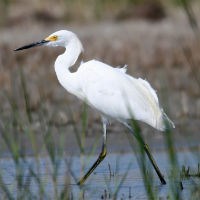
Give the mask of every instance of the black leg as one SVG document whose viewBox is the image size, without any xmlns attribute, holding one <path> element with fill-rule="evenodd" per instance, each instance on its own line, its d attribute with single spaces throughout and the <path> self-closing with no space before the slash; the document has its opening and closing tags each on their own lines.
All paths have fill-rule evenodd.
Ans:
<svg viewBox="0 0 200 200">
<path fill-rule="evenodd" d="M 102 161 L 106 156 L 107 152 L 106 145 L 106 128 L 107 120 L 103 118 L 102 117 L 103 127 L 103 143 L 102 147 L 101 152 L 98 157 L 96 161 L 92 166 L 82 178 L 78 181 L 77 185 L 82 185 L 90 175 Z"/>
<path fill-rule="evenodd" d="M 94 164 L 92 166 L 83 177 L 79 180 L 77 184 L 80 185 L 82 185 L 90 175 L 102 161 L 106 156 L 107 151 L 106 150 L 106 144 L 103 143 L 102 149 L 100 154 L 98 158 Z"/>
<path fill-rule="evenodd" d="M 125 123 L 124 124 L 133 134 L 140 144 L 141 142 L 144 148 L 144 150 L 153 166 L 162 184 L 166 184 L 166 182 L 164 178 L 164 177 L 160 171 L 160 170 L 157 165 L 155 160 L 152 155 L 148 146 L 143 140 L 141 137 L 139 138 L 136 136 L 131 126 Z"/>
<path fill-rule="evenodd" d="M 166 182 L 163 175 L 161 173 L 152 155 L 147 144 L 144 143 L 144 149 L 146 153 L 154 168 L 162 184 L 166 184 Z"/>
</svg>

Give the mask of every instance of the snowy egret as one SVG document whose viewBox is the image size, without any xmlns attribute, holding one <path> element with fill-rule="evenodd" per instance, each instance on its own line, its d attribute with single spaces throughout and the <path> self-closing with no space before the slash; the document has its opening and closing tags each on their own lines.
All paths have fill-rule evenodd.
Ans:
<svg viewBox="0 0 200 200">
<path fill-rule="evenodd" d="M 61 30 L 52 34 L 43 40 L 15 49 L 17 51 L 43 45 L 48 46 L 60 46 L 66 49 L 64 53 L 58 56 L 55 62 L 55 71 L 59 82 L 68 92 L 73 94 L 99 112 L 102 118 L 103 128 L 103 143 L 101 152 L 96 161 L 83 177 L 82 177 L 78 183 L 79 185 L 83 184 L 88 177 L 105 157 L 107 153 L 106 146 L 106 127 L 109 119 L 114 119 L 123 124 L 134 134 L 134 132 L 130 124 L 131 119 L 139 120 L 148 124 L 158 130 L 163 131 L 165 130 L 165 122 L 167 121 L 170 126 L 174 127 L 173 123 L 167 116 L 159 105 L 158 97 L 155 91 L 147 81 L 140 78 L 134 78 L 126 73 L 126 68 L 114 68 L 106 64 L 96 60 L 91 60 L 86 62 L 82 62 L 77 71 L 72 73 L 69 69 L 71 67 L 75 64 L 79 56 L 83 50 L 82 44 L 76 35 L 72 32 L 65 30 Z M 146 143 L 142 140 L 144 147 L 144 149 L 159 177 L 162 184 L 167 184 L 157 165 Z"/>
</svg>

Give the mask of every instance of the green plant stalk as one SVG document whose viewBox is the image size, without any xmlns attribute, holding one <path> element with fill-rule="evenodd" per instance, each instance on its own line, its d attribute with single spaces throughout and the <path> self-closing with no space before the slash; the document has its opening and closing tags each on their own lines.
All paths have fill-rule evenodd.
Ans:
<svg viewBox="0 0 200 200">
<path fill-rule="evenodd" d="M 191 0 L 178 0 L 180 1 L 183 8 L 187 16 L 189 23 L 191 27 L 195 33 L 199 32 L 199 29 L 197 21 L 192 8 L 191 5 Z"/>
<path fill-rule="evenodd" d="M 182 184 L 179 178 L 179 167 L 177 158 L 176 153 L 174 147 L 173 139 L 172 134 L 172 132 L 169 126 L 168 122 L 165 122 L 165 128 L 166 126 L 165 135 L 165 140 L 168 152 L 168 155 L 171 167 L 171 175 L 169 179 L 170 181 L 170 187 L 172 195 L 172 198 L 178 200 L 180 199 L 180 189 L 183 189 L 179 187 L 181 186 L 179 185 L 183 185 Z M 177 183 L 178 181 L 178 185 Z"/>
<path fill-rule="evenodd" d="M 54 186 L 54 192 L 55 194 L 54 199 L 58 199 L 57 182 L 57 178 L 59 166 L 60 163 L 57 156 L 56 150 L 56 146 L 50 130 L 47 130 L 47 133 L 45 135 L 44 140 L 46 147 L 47 153 L 48 151 L 48 155 L 50 158 L 51 164 L 53 171 L 52 175 L 52 179 Z"/>
<path fill-rule="evenodd" d="M 87 111 L 88 107 L 86 103 L 83 104 L 82 120 L 82 132 L 81 136 L 82 146 L 83 148 L 85 146 L 85 142 L 87 129 L 87 124 L 88 118 Z M 84 153 L 84 152 L 85 151 L 81 152 Z"/>
<path fill-rule="evenodd" d="M 84 151 L 84 146 L 83 148 L 82 143 L 78 128 L 77 127 L 76 123 L 73 116 L 73 113 L 70 107 L 66 107 L 68 108 L 68 112 L 70 113 L 70 116 L 72 116 L 72 124 L 76 139 L 80 152 L 83 153 Z"/>
<path fill-rule="evenodd" d="M 25 103 L 26 112 L 28 119 L 30 123 L 32 122 L 32 118 L 30 106 L 30 99 L 27 89 L 25 78 L 24 73 L 22 67 L 19 67 L 20 77 L 21 81 L 21 85 L 24 97 Z"/>
<path fill-rule="evenodd" d="M 123 176 L 118 185 L 114 193 L 113 198 L 115 200 L 117 199 L 119 191 L 120 191 L 121 187 L 123 184 L 126 178 L 131 167 L 131 162 L 129 162 L 128 167 L 126 172 Z"/>
<path fill-rule="evenodd" d="M 0 184 L 1 186 L 0 187 L 1 189 L 4 193 L 6 197 L 6 199 L 10 200 L 14 200 L 14 198 L 9 190 L 7 186 L 3 180 L 2 175 L 1 176 L 2 172 L 0 172 Z"/>
<path fill-rule="evenodd" d="M 82 149 L 80 157 L 80 160 L 82 168 L 81 171 L 83 172 L 85 162 L 84 155 L 83 155 L 85 152 L 85 141 L 86 137 L 87 125 L 87 119 L 88 121 L 87 112 L 87 105 L 85 102 L 83 105 L 82 117 L 81 118 L 82 126 L 81 139 L 80 137 L 81 141 L 81 145 Z"/>
<path fill-rule="evenodd" d="M 153 192 L 153 187 L 154 185 L 152 181 L 154 180 L 152 178 L 151 180 L 148 171 L 147 162 L 145 154 L 144 145 L 144 140 L 142 136 L 141 131 L 139 126 L 135 120 L 132 120 L 131 122 L 131 126 L 134 131 L 134 133 L 139 145 L 139 154 L 138 161 L 143 178 L 144 185 L 147 193 L 148 198 L 151 200 L 152 200 L 156 199 L 155 194 L 154 190 Z M 130 143 L 133 150 L 134 150 L 134 145 L 131 143 Z M 151 177 L 153 177 L 152 175 Z"/>
</svg>

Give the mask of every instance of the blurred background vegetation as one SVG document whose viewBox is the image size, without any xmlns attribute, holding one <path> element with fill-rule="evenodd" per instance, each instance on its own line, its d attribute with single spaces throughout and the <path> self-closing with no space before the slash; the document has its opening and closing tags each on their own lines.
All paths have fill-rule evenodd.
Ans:
<svg viewBox="0 0 200 200">
<path fill-rule="evenodd" d="M 87 60 L 95 58 L 114 66 L 128 64 L 128 73 L 136 77 L 146 78 L 157 91 L 162 105 L 176 125 L 174 132 L 175 139 L 184 144 L 189 143 L 194 144 L 199 138 L 198 134 L 200 113 L 200 78 L 199 65 L 200 61 L 199 28 L 200 6 L 197 0 L 124 0 L 61 0 L 57 1 L 49 0 L 40 1 L 36 0 L 29 1 L 23 0 L 0 0 L 0 7 L 1 12 L 0 31 L 1 36 L 0 45 L 0 77 L 1 91 L 0 100 L 2 113 L 1 117 L 2 123 L 9 122 L 13 112 L 13 101 L 20 114 L 20 118 L 22 125 L 28 114 L 28 119 L 39 134 L 41 129 L 40 112 L 44 109 L 46 121 L 55 129 L 61 129 L 66 133 L 71 132 L 70 127 L 73 121 L 77 122 L 81 120 L 80 110 L 83 106 L 77 99 L 67 93 L 63 88 L 59 86 L 54 72 L 53 65 L 57 55 L 62 52 L 62 49 L 35 48 L 28 51 L 17 53 L 11 51 L 17 47 L 30 42 L 40 40 L 58 29 L 69 29 L 77 33 L 83 43 L 85 49 L 83 59 Z M 99 116 L 89 110 L 88 128 L 87 133 L 90 137 L 94 132 L 99 132 L 101 128 L 98 122 Z M 149 137 L 154 144 L 163 139 L 158 135 L 150 137 L 155 131 L 143 124 L 145 136 Z M 112 136 L 116 132 L 121 133 L 124 129 L 115 124 L 110 127 Z M 73 110 L 73 115 L 68 111 L 68 107 Z M 124 145 L 119 145 L 122 150 Z M 74 134 L 65 134 L 69 136 Z"/>
<path fill-rule="evenodd" d="M 20 176 L 23 172 L 20 168 L 19 158 L 24 158 L 25 155 L 33 155 L 37 158 L 42 155 L 49 155 L 55 173 L 53 179 L 56 183 L 57 163 L 56 156 L 61 157 L 66 153 L 72 155 L 82 153 L 98 153 L 101 146 L 96 141 L 100 141 L 101 133 L 101 126 L 98 114 L 85 107 L 74 97 L 70 95 L 59 85 L 55 75 L 53 65 L 57 56 L 64 49 L 37 48 L 15 54 L 12 50 L 29 42 L 40 40 L 59 29 L 68 29 L 74 31 L 80 38 L 85 49 L 83 59 L 87 60 L 95 58 L 114 66 L 122 66 L 128 63 L 128 73 L 136 77 L 141 77 L 148 80 L 157 91 L 161 104 L 169 116 L 175 123 L 176 127 L 173 131 L 173 143 L 177 149 L 186 150 L 190 149 L 199 151 L 200 107 L 200 42 L 199 38 L 200 2 L 196 0 L 57 0 L 28 0 L 0 0 L 0 87 L 0 131 L 1 135 L 0 148 L 0 157 L 11 155 L 15 163 L 17 173 L 18 186 L 24 196 L 24 191 Z M 132 151 L 124 134 L 125 130 L 121 125 L 114 123 L 109 126 L 108 146 L 110 152 L 127 152 Z M 142 133 L 152 148 L 156 151 L 165 149 L 162 134 L 153 134 L 157 131 L 142 123 Z M 40 182 L 30 167 L 30 174 Z M 12 195 L 1 185 L 6 195 Z"/>
<path fill-rule="evenodd" d="M 63 21 L 68 22 L 73 21 L 81 23 L 85 22 L 89 22 L 101 20 L 115 19 L 119 20 L 131 18 L 144 18 L 148 20 L 157 20 L 161 19 L 165 17 L 169 9 L 175 8 L 182 7 L 191 13 L 191 4 L 194 5 L 198 4 L 198 1 L 192 0 L 166 0 L 168 1 L 160 0 L 115 0 L 117 1 L 109 0 L 67 0 L 60 0 L 56 2 L 51 0 L 43 0 L 45 1 L 33 0 L 28 1 L 22 0 L 17 1 L 11 0 L 1 0 L 0 4 L 1 14 L 1 25 L 10 25 L 32 19 L 42 21 L 47 23 L 51 23 L 57 21 Z"/>
</svg>

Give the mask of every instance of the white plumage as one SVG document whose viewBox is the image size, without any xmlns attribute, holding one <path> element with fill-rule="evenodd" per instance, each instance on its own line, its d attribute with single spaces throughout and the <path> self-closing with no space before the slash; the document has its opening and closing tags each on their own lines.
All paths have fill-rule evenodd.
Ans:
<svg viewBox="0 0 200 200">
<path fill-rule="evenodd" d="M 55 66 L 55 72 L 60 83 L 66 90 L 79 98 L 98 111 L 99 111 L 102 116 L 103 128 L 103 143 L 102 150 L 97 160 L 84 176 L 80 180 L 77 184 L 82 184 L 103 159 L 106 155 L 106 126 L 107 122 L 110 118 L 115 119 L 122 123 L 134 133 L 132 129 L 129 125 L 129 120 L 133 119 L 142 121 L 161 131 L 165 130 L 166 120 L 170 126 L 174 127 L 173 122 L 169 119 L 160 106 L 156 92 L 147 81 L 140 78 L 136 79 L 126 73 L 126 65 L 122 68 L 114 68 L 106 64 L 96 60 L 92 60 L 87 62 L 82 62 L 77 71 L 72 73 L 69 68 L 74 65 L 83 49 L 81 42 L 75 34 L 69 31 L 61 30 L 52 34 L 42 41 L 30 44 L 17 49 L 16 51 L 42 45 L 51 46 L 61 46 L 65 48 L 65 52 L 56 59 Z M 148 146 L 142 141 L 146 152 L 162 183 L 166 183 L 149 150 Z"/>
<path fill-rule="evenodd" d="M 125 124 L 131 119 L 139 120 L 144 122 L 161 131 L 165 130 L 166 120 L 170 126 L 174 127 L 173 122 L 169 119 L 160 106 L 156 92 L 147 81 L 140 78 L 136 79 L 126 73 L 127 68 L 126 64 L 123 68 L 114 68 L 106 64 L 96 60 L 92 60 L 87 62 L 82 62 L 77 71 L 73 73 L 70 72 L 69 68 L 74 65 L 83 49 L 81 42 L 74 33 L 66 30 L 61 30 L 52 34 L 42 41 L 21 47 L 15 50 L 27 49 L 31 47 L 44 45 L 49 46 L 61 46 L 67 49 L 66 51 L 56 59 L 55 66 L 55 70 L 59 81 L 62 86 L 71 93 L 75 95 L 82 100 L 87 102 L 91 106 L 100 112 L 103 118 L 113 118 Z"/>
<path fill-rule="evenodd" d="M 50 38 L 53 36 L 58 36 L 58 40 L 46 44 L 50 46 L 56 46 L 58 45 L 63 46 L 67 49 L 63 54 L 58 57 L 55 63 L 55 70 L 59 81 L 64 88 L 75 95 L 82 100 L 86 101 L 88 104 L 97 110 L 105 117 L 112 118 L 124 123 L 128 123 L 128 120 L 133 118 L 144 122 L 159 130 L 163 131 L 165 128 L 165 124 L 164 120 L 168 120 L 172 127 L 174 127 L 173 123 L 164 113 L 160 107 L 157 95 L 155 91 L 147 81 L 140 78 L 137 79 L 125 73 L 127 68 L 115 68 L 96 60 L 92 60 L 81 64 L 76 72 L 72 73 L 68 70 L 75 63 L 83 49 L 81 43 L 74 33 L 67 31 L 59 31 L 47 37 Z"/>
<path fill-rule="evenodd" d="M 147 123 L 155 128 L 160 130 L 164 130 L 164 126 L 162 118 L 162 111 L 159 106 L 157 95 L 147 81 L 140 79 L 136 79 L 124 73 L 118 69 L 110 67 L 110 66 L 95 60 L 92 60 L 81 65 L 77 72 L 77 76 L 80 81 L 80 89 L 82 93 L 82 100 L 86 100 L 88 104 L 93 107 L 105 116 L 113 118 L 121 122 L 126 122 L 134 117 L 134 119 L 142 121 Z"/>
</svg>

